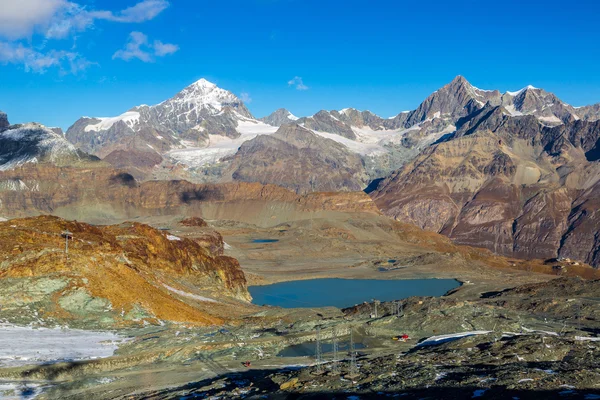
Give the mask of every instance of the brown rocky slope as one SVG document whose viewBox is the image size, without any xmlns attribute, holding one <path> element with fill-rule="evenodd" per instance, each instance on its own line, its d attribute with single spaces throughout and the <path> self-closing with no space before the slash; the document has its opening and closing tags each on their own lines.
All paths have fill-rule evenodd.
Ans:
<svg viewBox="0 0 600 400">
<path fill-rule="evenodd" d="M 4 171 L 0 171 L 0 217 L 11 218 L 44 214 L 51 214 L 69 218 L 102 223 L 125 220 L 141 216 L 175 215 L 188 216 L 203 216 L 210 219 L 233 219 L 261 225 L 274 225 L 301 214 L 331 211 L 353 211 L 379 214 L 377 208 L 368 195 L 361 192 L 337 193 L 313 193 L 301 196 L 279 186 L 254 183 L 194 184 L 184 181 L 152 181 L 138 183 L 133 176 L 107 167 L 104 163 L 98 162 L 85 168 L 57 167 L 51 164 L 27 164 L 19 168 Z"/>
<path fill-rule="evenodd" d="M 324 138 L 298 125 L 283 125 L 274 135 L 261 135 L 243 144 L 233 157 L 232 163 L 225 174 L 235 181 L 252 182 L 259 182 L 265 184 L 275 184 L 299 193 L 326 191 L 359 191 L 367 185 L 368 177 L 360 156 L 349 151 L 345 146 L 330 139 Z"/>
<path fill-rule="evenodd" d="M 115 326 L 146 322 L 155 323 L 162 320 L 203 325 L 223 324 L 223 318 L 215 313 L 212 305 L 216 300 L 245 301 L 249 299 L 244 275 L 237 261 L 232 258 L 214 254 L 193 240 L 176 237 L 143 224 L 127 223 L 116 226 L 93 226 L 49 216 L 42 216 L 0 223 L 0 284 L 21 288 L 15 297 L 3 299 L 4 312 L 31 304 L 45 322 L 55 321 L 72 325 L 85 322 L 103 326 Z M 69 242 L 68 257 L 65 253 L 66 231 L 71 231 L 72 238 Z"/>
</svg>

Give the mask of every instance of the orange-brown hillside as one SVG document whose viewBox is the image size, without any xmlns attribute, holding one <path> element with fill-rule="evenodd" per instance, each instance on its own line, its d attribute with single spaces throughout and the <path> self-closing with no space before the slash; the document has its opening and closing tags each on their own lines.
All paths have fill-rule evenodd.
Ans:
<svg viewBox="0 0 600 400">
<path fill-rule="evenodd" d="M 188 239 L 175 237 L 146 225 L 135 223 L 125 223 L 118 226 L 97 227 L 77 222 L 70 222 L 53 216 L 42 216 L 32 218 L 18 219 L 0 223 L 0 280 L 25 278 L 56 277 L 69 281 L 65 288 L 52 294 L 55 306 L 46 309 L 48 315 L 72 318 L 77 317 L 61 307 L 59 299 L 83 291 L 93 299 L 102 299 L 110 303 L 109 308 L 115 321 L 126 319 L 133 312 L 143 315 L 147 320 L 156 319 L 205 325 L 220 324 L 224 319 L 210 313 L 211 298 L 206 299 L 201 295 L 207 293 L 247 300 L 246 280 L 237 260 L 212 253 L 198 243 Z M 69 256 L 65 257 L 65 244 L 64 231 L 71 231 L 73 238 L 69 242 Z"/>
</svg>

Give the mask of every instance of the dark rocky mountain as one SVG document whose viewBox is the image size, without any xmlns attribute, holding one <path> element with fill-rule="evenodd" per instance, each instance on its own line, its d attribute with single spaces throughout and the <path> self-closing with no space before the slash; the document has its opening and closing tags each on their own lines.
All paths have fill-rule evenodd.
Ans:
<svg viewBox="0 0 600 400">
<path fill-rule="evenodd" d="M 270 125 L 278 127 L 282 125 L 292 123 L 298 120 L 298 117 L 294 116 L 289 110 L 282 108 L 277 110 L 268 116 L 262 118 L 259 120 Z"/>
<path fill-rule="evenodd" d="M 319 136 L 312 132 L 295 124 L 282 126 L 274 135 L 261 135 L 243 144 L 233 158 L 232 162 L 225 175 L 236 181 L 268 183 L 276 184 L 300 193 L 319 191 L 353 191 L 362 190 L 368 181 L 368 177 L 361 159 L 357 154 L 351 152 L 344 146 L 332 140 Z"/>
<path fill-rule="evenodd" d="M 557 126 L 547 126 L 542 117 L 531 115 L 516 116 L 504 106 L 493 106 L 490 102 L 483 108 L 462 119 L 458 130 L 444 141 L 427 148 L 415 159 L 383 181 L 372 195 L 376 202 L 385 213 L 397 219 L 413 223 L 423 228 L 445 234 L 458 243 L 488 248 L 500 254 L 534 258 L 569 257 L 600 266 L 600 260 L 597 256 L 599 245 L 594 238 L 600 224 L 592 211 L 595 205 L 594 194 L 600 184 L 600 166 L 597 161 L 600 123 L 580 120 L 566 116 L 567 121 Z M 557 105 L 556 112 L 568 108 Z M 521 110 L 529 107 L 522 103 Z"/>
</svg>

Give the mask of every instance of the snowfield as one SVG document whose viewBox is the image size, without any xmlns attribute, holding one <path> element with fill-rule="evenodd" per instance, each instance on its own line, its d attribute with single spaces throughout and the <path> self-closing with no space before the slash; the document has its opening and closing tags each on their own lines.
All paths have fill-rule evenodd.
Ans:
<svg viewBox="0 0 600 400">
<path fill-rule="evenodd" d="M 126 339 L 111 332 L 99 332 L 58 328 L 53 329 L 25 327 L 4 324 L 0 324 L 0 367 L 11 367 L 68 361 L 84 360 L 111 357 L 114 352 Z"/>
<path fill-rule="evenodd" d="M 207 146 L 202 148 L 196 147 L 190 147 L 171 151 L 166 154 L 175 161 L 192 168 L 197 168 L 218 163 L 224 157 L 235 154 L 241 145 L 245 142 L 263 134 L 269 135 L 276 132 L 278 128 L 261 122 L 248 119 L 242 119 L 239 123 L 237 129 L 241 136 L 235 139 L 217 135 L 209 135 L 209 142 Z"/>
<path fill-rule="evenodd" d="M 452 334 L 443 335 L 435 336 L 428 338 L 418 344 L 417 346 L 424 346 L 437 345 L 451 341 L 456 340 L 467 337 L 478 335 L 483 335 L 491 333 L 493 331 L 469 331 L 467 332 L 463 332 Z"/>
</svg>

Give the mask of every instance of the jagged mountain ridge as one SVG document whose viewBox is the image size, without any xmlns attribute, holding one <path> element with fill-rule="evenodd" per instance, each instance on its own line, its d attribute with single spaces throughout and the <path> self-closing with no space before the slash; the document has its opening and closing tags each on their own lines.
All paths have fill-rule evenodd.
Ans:
<svg viewBox="0 0 600 400">
<path fill-rule="evenodd" d="M 534 258 L 569 257 L 598 266 L 600 262 L 598 255 L 599 244 L 594 238 L 600 224 L 592 211 L 596 204 L 593 195 L 600 185 L 599 143 L 600 137 L 600 123 L 565 117 L 566 121 L 557 126 L 548 126 L 537 115 L 516 115 L 504 105 L 493 106 L 490 102 L 462 122 L 456 132 L 442 142 L 427 148 L 414 160 L 385 179 L 372 195 L 379 207 L 387 214 L 397 219 L 415 224 L 423 228 L 445 234 L 458 243 L 488 248 L 500 254 Z M 524 92 L 514 95 L 515 100 Z"/>
<path fill-rule="evenodd" d="M 99 155 L 116 167 L 125 169 L 139 179 L 186 179 L 196 182 L 218 182 L 229 177 L 223 175 L 229 168 L 228 162 L 240 146 L 259 135 L 272 135 L 281 124 L 295 123 L 328 139 L 334 140 L 362 158 L 370 179 L 382 178 L 411 160 L 424 148 L 456 130 L 457 126 L 487 104 L 504 105 L 507 111 L 515 116 L 532 112 L 548 126 L 579 119 L 573 107 L 564 104 L 553 95 L 529 86 L 517 92 L 502 93 L 478 89 L 460 76 L 427 98 L 415 111 L 403 112 L 390 119 L 384 119 L 370 112 L 349 108 L 339 111 L 322 111 L 310 117 L 297 118 L 286 109 L 280 109 L 259 121 L 254 119 L 242 102 L 234 95 L 205 80 L 194 83 L 172 98 L 156 106 L 138 106 L 116 118 L 93 119 L 82 118 L 67 131 L 67 137 L 81 149 Z M 587 116 L 594 113 L 586 109 Z"/>
</svg>

